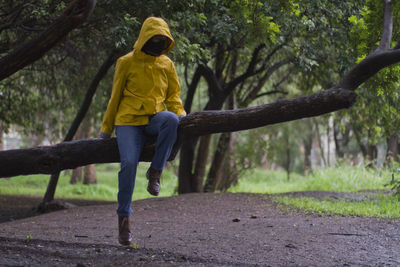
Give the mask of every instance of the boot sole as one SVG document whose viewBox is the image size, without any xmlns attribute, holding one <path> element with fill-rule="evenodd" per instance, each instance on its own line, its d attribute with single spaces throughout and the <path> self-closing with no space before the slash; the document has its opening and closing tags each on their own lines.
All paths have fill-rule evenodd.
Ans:
<svg viewBox="0 0 400 267">
<path fill-rule="evenodd" d="M 154 196 L 158 196 L 159 194 L 159 192 L 155 192 L 150 190 L 147 188 L 148 193 Z"/>
<path fill-rule="evenodd" d="M 132 242 L 130 241 L 126 241 L 118 240 L 120 245 L 125 246 L 130 246 Z"/>
</svg>

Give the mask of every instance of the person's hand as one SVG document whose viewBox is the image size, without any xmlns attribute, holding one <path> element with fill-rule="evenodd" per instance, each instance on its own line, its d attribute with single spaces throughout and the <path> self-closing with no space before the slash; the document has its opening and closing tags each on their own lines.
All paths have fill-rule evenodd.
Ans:
<svg viewBox="0 0 400 267">
<path fill-rule="evenodd" d="M 111 135 L 103 132 L 99 132 L 99 137 L 103 139 L 107 139 L 111 138 Z"/>
</svg>

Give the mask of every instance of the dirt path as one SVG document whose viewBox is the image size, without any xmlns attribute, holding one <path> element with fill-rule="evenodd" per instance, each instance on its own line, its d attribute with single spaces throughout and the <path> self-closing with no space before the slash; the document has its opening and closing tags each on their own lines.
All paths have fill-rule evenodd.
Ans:
<svg viewBox="0 0 400 267">
<path fill-rule="evenodd" d="M 133 206 L 132 226 L 137 249 L 122 247 L 117 245 L 117 218 L 115 214 L 116 204 L 74 207 L 70 209 L 0 224 L 0 265 L 20 265 L 41 266 L 45 265 L 70 266 L 84 266 L 88 265 L 105 266 L 111 265 L 142 266 L 400 266 L 400 220 L 388 220 L 369 218 L 326 216 L 307 215 L 301 212 L 283 211 L 277 208 L 269 196 L 253 194 L 188 194 L 169 198 L 158 198 L 136 201 Z"/>
</svg>

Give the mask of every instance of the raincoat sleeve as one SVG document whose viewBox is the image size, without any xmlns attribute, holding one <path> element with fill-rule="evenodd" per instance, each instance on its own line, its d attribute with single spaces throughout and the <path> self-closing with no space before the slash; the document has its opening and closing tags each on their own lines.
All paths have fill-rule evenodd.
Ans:
<svg viewBox="0 0 400 267">
<path fill-rule="evenodd" d="M 125 73 L 126 69 L 121 58 L 120 57 L 117 61 L 113 80 L 113 84 L 112 91 L 110 99 L 108 103 L 107 109 L 104 115 L 102 125 L 100 132 L 111 135 L 114 129 L 114 125 L 116 114 L 117 113 L 122 94 L 123 88 L 126 81 L 126 77 Z"/>
<path fill-rule="evenodd" d="M 164 102 L 166 106 L 168 111 L 175 113 L 178 117 L 182 115 L 186 115 L 186 113 L 182 105 L 182 101 L 180 97 L 180 93 L 181 89 L 179 83 L 177 74 L 174 65 L 171 60 L 171 66 L 168 73 L 168 86 L 166 98 Z"/>
</svg>

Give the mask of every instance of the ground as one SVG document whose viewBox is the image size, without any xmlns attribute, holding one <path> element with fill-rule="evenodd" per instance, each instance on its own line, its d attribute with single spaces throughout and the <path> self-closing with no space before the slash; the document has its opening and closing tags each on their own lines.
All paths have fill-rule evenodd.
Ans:
<svg viewBox="0 0 400 267">
<path fill-rule="evenodd" d="M 78 206 L 33 217 L 21 218 L 34 215 L 32 207 L 38 204 L 41 199 L 22 197 L 0 196 L 0 266 L 114 266 L 118 265 L 123 266 L 400 266 L 400 220 L 305 214 L 300 211 L 282 209 L 275 204 L 271 196 L 256 194 L 189 194 L 165 198 L 155 198 L 133 202 L 134 213 L 130 219 L 136 247 L 125 247 L 117 245 L 117 218 L 115 213 L 116 203 L 81 201 L 71 201 Z M 308 193 L 320 197 L 321 193 Z"/>
</svg>

